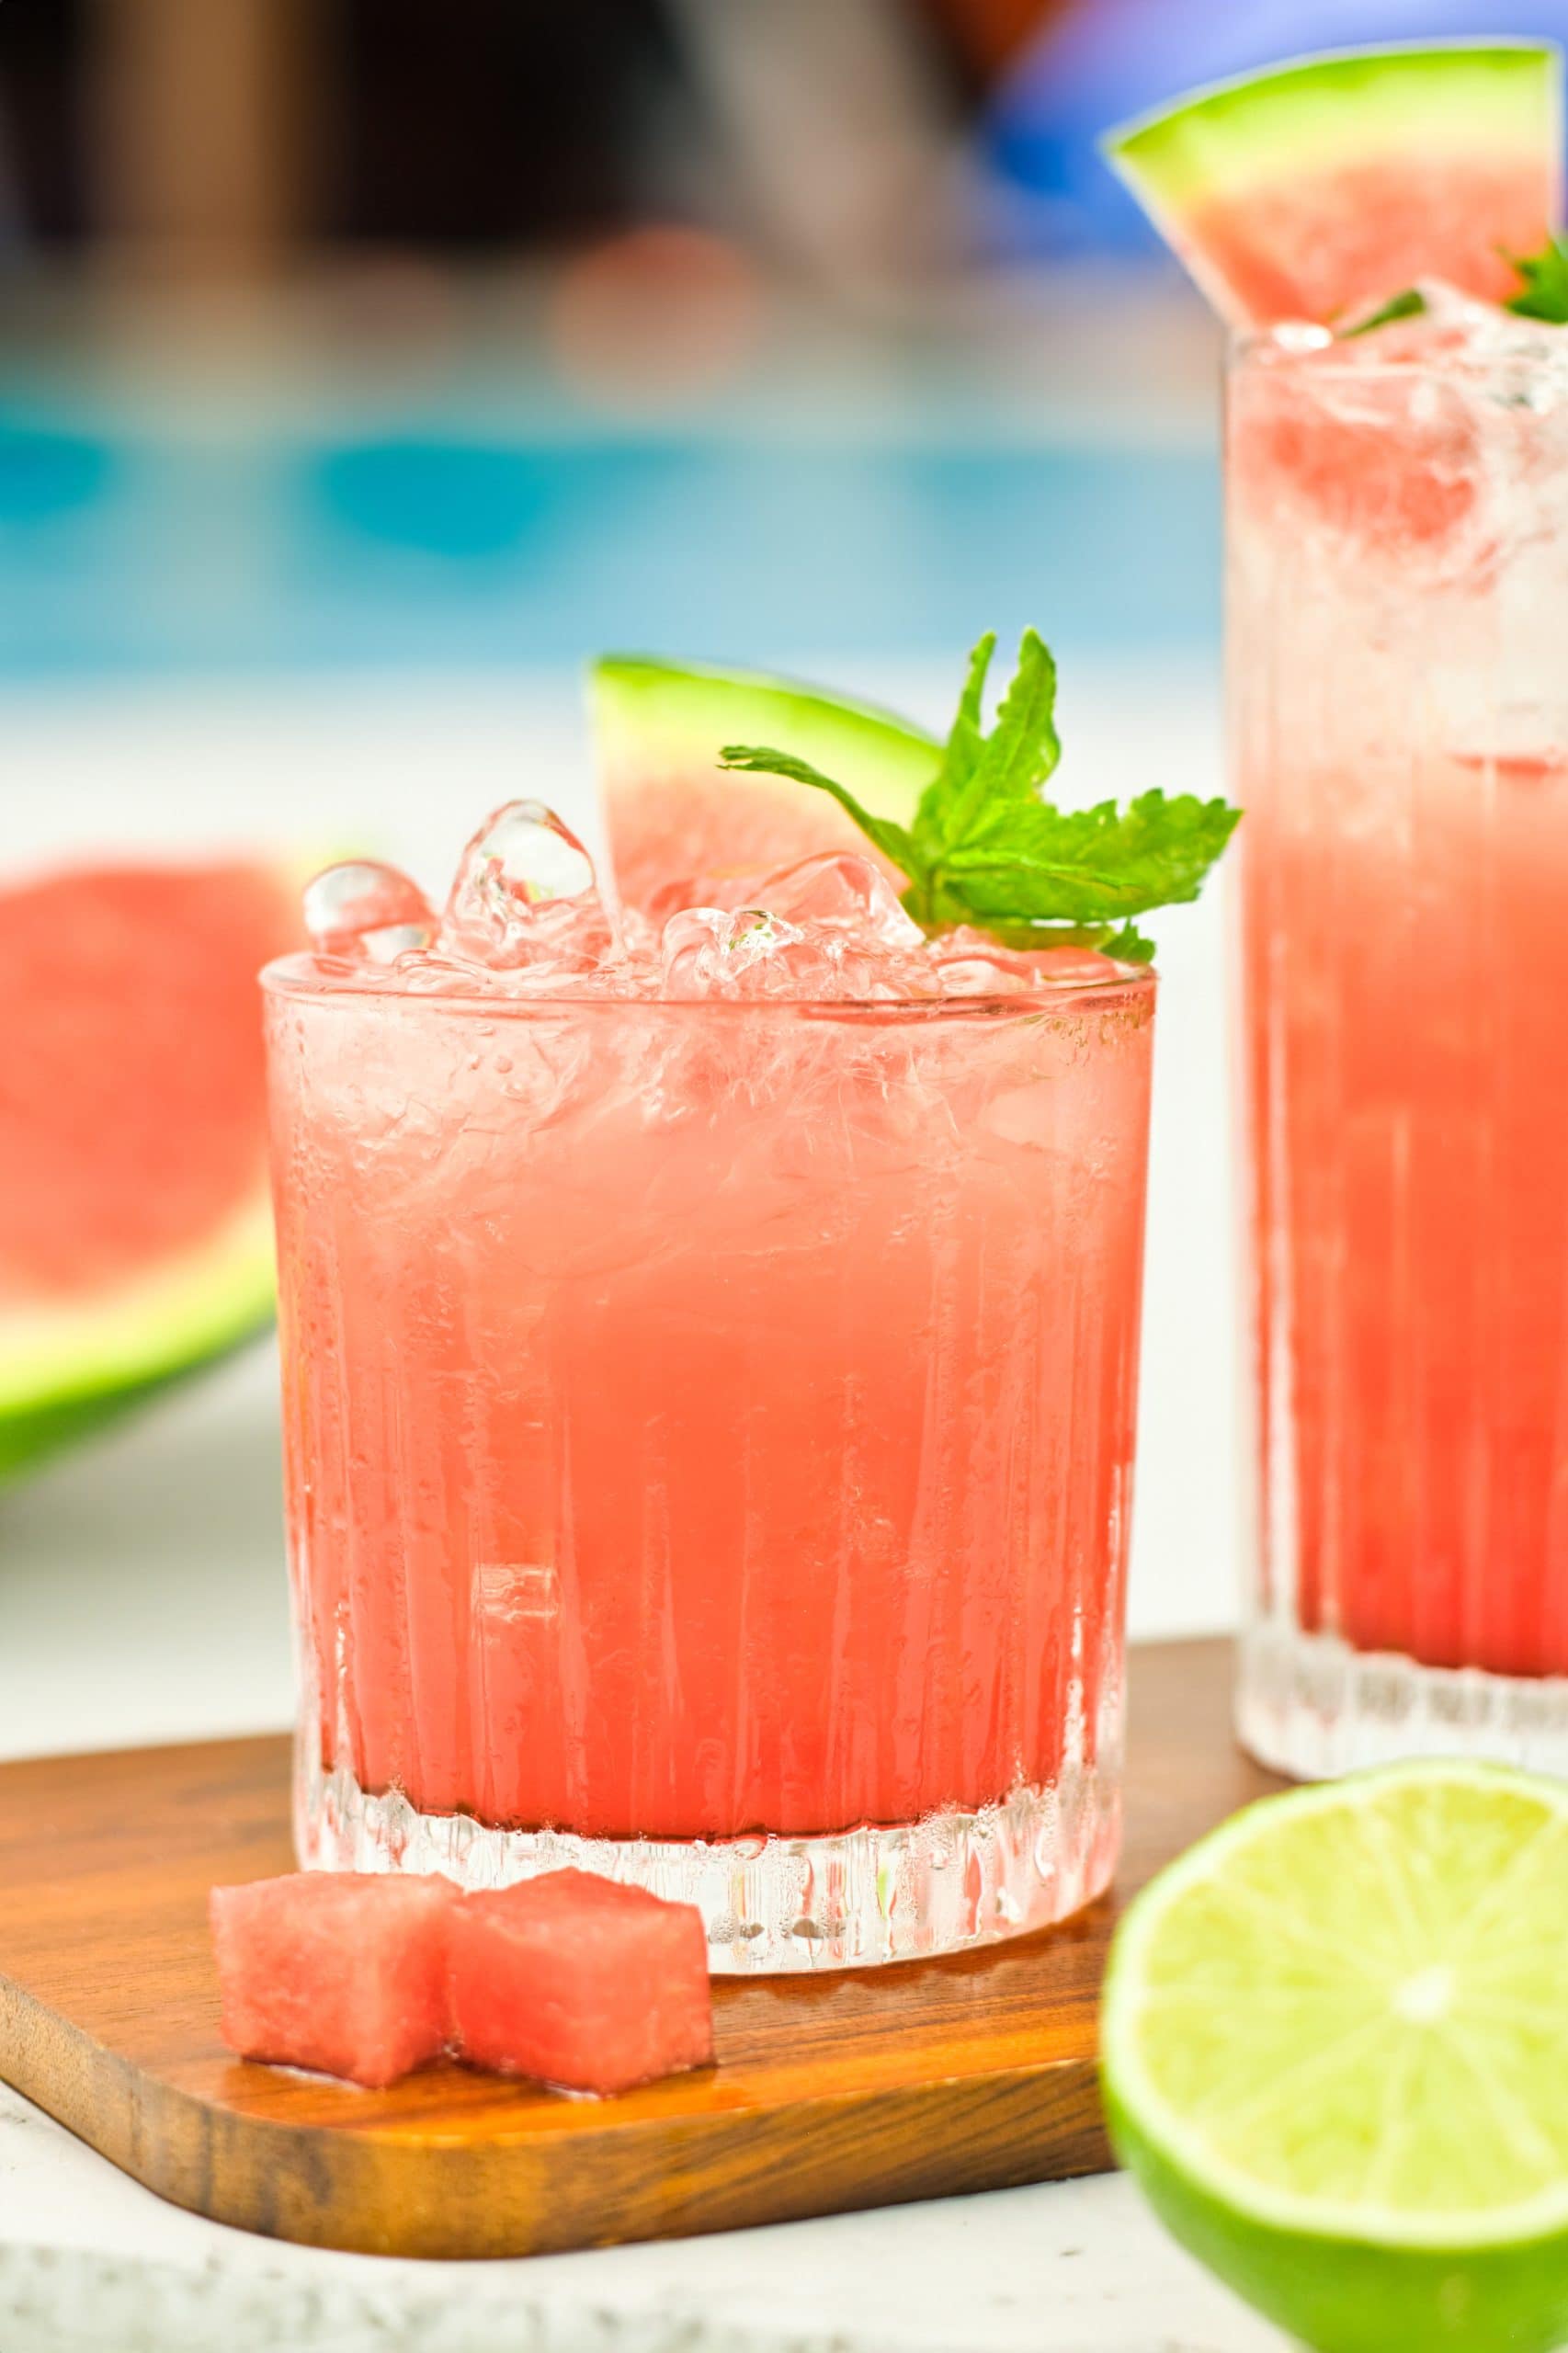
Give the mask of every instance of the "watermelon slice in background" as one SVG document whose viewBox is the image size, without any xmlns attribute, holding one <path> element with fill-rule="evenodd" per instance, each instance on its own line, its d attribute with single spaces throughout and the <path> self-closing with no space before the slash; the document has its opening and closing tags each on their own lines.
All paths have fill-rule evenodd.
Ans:
<svg viewBox="0 0 1568 2353">
<path fill-rule="evenodd" d="M 118 867 L 62 871 L 0 890 L 0 1477 L 21 1471 L 161 1385 L 226 1351 L 269 1322 L 274 1289 L 258 971 L 269 957 L 301 941 L 298 870 L 249 862 L 175 868 Z"/>
<path fill-rule="evenodd" d="M 1380 302 L 1423 278 L 1437 278 L 1482 299 L 1505 300 L 1518 285 L 1508 256 L 1540 252 L 1561 220 L 1562 153 L 1562 52 L 1550 43 L 1500 40 L 1342 51 L 1308 58 L 1208 87 L 1107 135 L 1103 150 L 1222 317 L 1238 327 L 1300 319 L 1326 324 Z"/>
<path fill-rule="evenodd" d="M 782 866 L 818 852 L 848 849 L 869 854 L 867 839 L 831 799 L 784 779 L 722 771 L 718 756 L 723 745 L 738 743 L 782 746 L 845 783 L 873 814 L 906 824 L 940 759 L 940 745 L 923 731 L 893 714 L 788 680 L 709 667 L 680 666 L 643 657 L 611 654 L 595 663 L 588 680 L 602 808 L 617 891 L 623 904 L 645 908 L 663 887 L 682 878 Z"/>
</svg>

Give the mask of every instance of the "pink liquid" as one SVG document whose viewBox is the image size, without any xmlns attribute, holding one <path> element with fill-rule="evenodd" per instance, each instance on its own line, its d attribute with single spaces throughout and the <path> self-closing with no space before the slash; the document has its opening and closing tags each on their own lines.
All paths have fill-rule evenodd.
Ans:
<svg viewBox="0 0 1568 2353">
<path fill-rule="evenodd" d="M 1568 1673 L 1568 1118 L 1561 1081 L 1568 960 L 1568 358 L 1555 396 L 1536 369 L 1449 363 L 1386 369 L 1321 357 L 1287 365 L 1242 359 L 1233 378 L 1231 670 L 1245 886 L 1244 967 L 1267 1608 L 1276 1619 L 1436 1666 L 1476 1665 L 1515 1677 Z"/>
<path fill-rule="evenodd" d="M 1117 1768 L 1153 992 L 1146 978 L 948 1006 L 449 1001 L 324 984 L 304 960 L 270 976 L 269 1029 L 282 1301 L 289 1526 L 312 1739 L 366 1790 L 401 1790 L 419 1811 L 610 1837 L 702 1838 L 899 1823 Z"/>
</svg>

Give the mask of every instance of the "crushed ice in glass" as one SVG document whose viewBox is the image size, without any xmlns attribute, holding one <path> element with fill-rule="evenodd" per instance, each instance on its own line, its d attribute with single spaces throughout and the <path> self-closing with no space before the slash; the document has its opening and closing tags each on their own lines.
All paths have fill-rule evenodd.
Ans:
<svg viewBox="0 0 1568 2353">
<path fill-rule="evenodd" d="M 1296 365 L 1320 363 L 1335 372 L 1376 373 L 1393 364 L 1484 369 L 1516 366 L 1560 398 L 1568 382 L 1568 335 L 1556 325 L 1527 317 L 1431 278 L 1414 288 L 1423 308 L 1364 331 L 1383 306 L 1374 303 L 1337 331 L 1319 324 L 1288 320 L 1260 332 L 1251 348 L 1265 363 Z"/>
<path fill-rule="evenodd" d="M 1507 604 L 1464 626 L 1494 629 L 1510 648 L 1536 628 L 1541 606 L 1558 604 L 1548 575 L 1568 514 L 1568 332 L 1429 280 L 1417 289 L 1424 308 L 1371 327 L 1375 305 L 1341 333 L 1290 323 L 1256 335 L 1232 380 L 1229 472 L 1237 563 L 1245 564 L 1253 540 L 1269 547 L 1283 506 L 1301 524 L 1299 594 L 1328 611 L 1339 610 L 1347 593 L 1384 599 L 1383 614 L 1369 614 L 1369 630 L 1430 624 L 1425 592 L 1476 601 L 1493 598 L 1506 575 Z"/>
<path fill-rule="evenodd" d="M 1095 984 L 1126 969 L 1089 949 L 1064 948 L 1026 951 L 965 929 L 928 939 L 901 904 L 895 881 L 874 858 L 847 851 L 822 853 L 777 870 L 666 885 L 651 914 L 627 909 L 614 918 L 600 893 L 590 853 L 546 804 L 530 799 L 497 810 L 467 845 L 439 923 L 414 882 L 392 869 L 362 862 L 328 869 L 306 888 L 306 921 L 324 972 L 352 963 L 357 983 L 428 995 L 493 994 L 682 1001 L 714 999 L 872 1004 L 1016 995 L 1033 987 Z"/>
</svg>

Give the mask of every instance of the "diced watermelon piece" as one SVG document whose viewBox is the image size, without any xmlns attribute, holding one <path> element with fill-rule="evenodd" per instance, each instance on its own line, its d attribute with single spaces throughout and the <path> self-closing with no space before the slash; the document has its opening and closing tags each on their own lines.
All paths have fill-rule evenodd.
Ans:
<svg viewBox="0 0 1568 2353">
<path fill-rule="evenodd" d="M 456 1888 L 440 1877 L 304 1872 L 211 1890 L 210 1916 L 222 2001 L 222 2030 L 225 2042 L 242 2057 L 317 2070 L 374 2087 L 383 2086 L 440 2055 L 449 2040 L 446 1980 L 448 1923 L 460 1901 Z"/>
<path fill-rule="evenodd" d="M 499 1892 L 468 1896 L 453 1911 L 449 1924 L 449 2011 L 459 2055 L 478 2067 L 579 2090 L 609 2093 L 711 2062 L 714 2052 L 705 1927 L 696 1907 L 665 1902 L 644 1891 L 568 1869 Z"/>
</svg>

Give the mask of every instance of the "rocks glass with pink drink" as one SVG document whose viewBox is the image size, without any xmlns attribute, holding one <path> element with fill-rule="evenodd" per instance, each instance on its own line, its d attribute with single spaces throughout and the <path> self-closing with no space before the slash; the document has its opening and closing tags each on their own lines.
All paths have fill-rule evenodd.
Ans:
<svg viewBox="0 0 1568 2353">
<path fill-rule="evenodd" d="M 1042 928 L 1040 949 L 912 920 L 879 858 L 832 847 L 774 870 L 666 888 L 663 916 L 606 904 L 583 848 L 538 804 L 516 803 L 475 835 L 441 920 L 385 869 L 338 869 L 312 888 L 317 950 L 266 974 L 281 1293 L 288 1514 L 302 1686 L 296 1824 L 303 1860 L 329 1868 L 437 1870 L 478 1887 L 571 1862 L 700 1906 L 716 1970 L 783 1971 L 926 1954 L 1044 1927 L 1105 1887 L 1118 1849 L 1123 1715 L 1122 1645 L 1154 982 L 1145 964 L 1095 949 L 1107 926 Z M 835 843 L 845 822 L 828 801 L 773 779 L 793 818 Z M 699 752 L 710 782 L 722 718 Z M 762 784 L 733 778 L 737 813 Z"/>
</svg>

